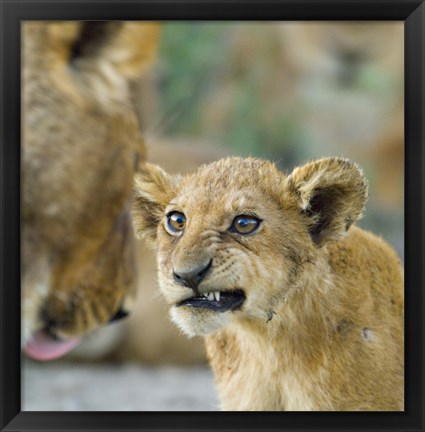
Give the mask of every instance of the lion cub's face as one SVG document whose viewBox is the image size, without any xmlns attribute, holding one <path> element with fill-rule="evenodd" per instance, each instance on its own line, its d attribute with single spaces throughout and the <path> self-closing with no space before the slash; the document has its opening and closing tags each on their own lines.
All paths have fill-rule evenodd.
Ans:
<svg viewBox="0 0 425 432">
<path fill-rule="evenodd" d="M 269 162 L 253 159 L 228 158 L 200 168 L 195 174 L 182 178 L 172 178 L 153 165 L 146 164 L 144 173 L 136 178 L 136 196 L 134 208 L 136 231 L 157 241 L 160 286 L 170 307 L 173 320 L 189 335 L 206 334 L 217 330 L 231 320 L 250 319 L 270 320 L 278 303 L 284 299 L 306 262 L 313 262 L 320 247 L 328 241 L 341 237 L 361 212 L 364 203 L 366 188 L 359 170 L 350 162 L 340 159 L 327 159 L 307 165 L 287 177 Z M 344 184 L 354 176 L 356 191 Z M 339 201 L 345 193 L 346 209 Z M 333 176 L 333 182 L 330 188 L 327 183 Z M 343 176 L 335 175 L 342 170 Z M 329 203 L 333 210 L 326 208 Z"/>
</svg>

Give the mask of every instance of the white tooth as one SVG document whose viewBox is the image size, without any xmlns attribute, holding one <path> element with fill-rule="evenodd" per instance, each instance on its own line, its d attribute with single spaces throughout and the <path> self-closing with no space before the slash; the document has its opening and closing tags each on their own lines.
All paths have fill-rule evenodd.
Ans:
<svg viewBox="0 0 425 432">
<path fill-rule="evenodd" d="M 214 300 L 214 296 L 213 292 L 209 292 L 211 293 L 208 293 L 208 300 L 210 301 Z"/>
<path fill-rule="evenodd" d="M 215 292 L 215 297 L 218 302 L 220 299 L 220 292 L 218 291 Z"/>
</svg>

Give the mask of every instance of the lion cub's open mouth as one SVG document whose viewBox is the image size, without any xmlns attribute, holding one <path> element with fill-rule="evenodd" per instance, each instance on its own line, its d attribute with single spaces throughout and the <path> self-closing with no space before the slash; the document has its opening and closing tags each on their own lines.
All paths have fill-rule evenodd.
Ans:
<svg viewBox="0 0 425 432">
<path fill-rule="evenodd" d="M 223 292 L 217 291 L 212 291 L 208 293 L 205 293 L 199 296 L 189 298 L 178 303 L 177 304 L 178 307 L 183 306 L 208 309 L 218 312 L 223 312 L 240 308 L 246 298 L 245 293 L 241 290 L 237 290 L 233 291 L 227 291 Z"/>
</svg>

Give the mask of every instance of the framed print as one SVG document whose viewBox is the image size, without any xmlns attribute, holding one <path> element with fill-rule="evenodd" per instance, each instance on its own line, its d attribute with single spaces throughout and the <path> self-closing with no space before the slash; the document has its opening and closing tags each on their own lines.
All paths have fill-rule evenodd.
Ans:
<svg viewBox="0 0 425 432">
<path fill-rule="evenodd" d="M 1 430 L 423 430 L 424 380 L 423 337 L 423 286 L 424 2 L 233 1 L 113 1 L 56 2 L 2 0 L 1 253 Z"/>
</svg>

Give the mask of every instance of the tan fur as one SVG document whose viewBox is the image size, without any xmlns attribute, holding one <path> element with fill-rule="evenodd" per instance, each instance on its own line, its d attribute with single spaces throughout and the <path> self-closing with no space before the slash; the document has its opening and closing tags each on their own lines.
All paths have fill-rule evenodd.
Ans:
<svg viewBox="0 0 425 432">
<path fill-rule="evenodd" d="M 130 82 L 152 63 L 157 43 L 157 27 L 155 23 L 85 22 L 25 22 L 22 27 L 23 55 L 22 82 L 23 86 L 22 113 L 23 150 L 22 161 L 22 202 L 23 342 L 27 341 L 36 330 L 44 328 L 57 336 L 66 338 L 78 336 L 109 320 L 119 308 L 128 308 L 126 295 L 132 295 L 135 277 L 133 236 L 129 211 L 129 201 L 133 177 L 139 158 L 144 158 L 144 148 L 135 111 L 130 99 Z"/>
<path fill-rule="evenodd" d="M 190 336 L 205 335 L 209 359 L 215 374 L 223 410 L 403 410 L 403 271 L 396 254 L 383 240 L 352 225 L 361 215 L 367 198 L 367 185 L 359 167 L 346 159 L 328 158 L 306 164 L 286 176 L 269 162 L 253 159 L 228 158 L 202 167 L 192 175 L 176 179 L 152 164 L 145 164 L 142 174 L 137 176 L 133 211 L 136 233 L 156 243 L 160 285 L 175 323 Z M 243 290 L 247 298 L 240 309 L 221 313 L 175 305 L 194 295 L 192 289 L 176 284 L 172 272 L 199 268 L 211 259 L 213 266 L 198 287 L 199 292 Z M 262 221 L 257 231 L 248 236 L 237 235 L 228 230 L 236 215 L 256 214 Z M 186 227 L 180 235 L 171 235 L 165 230 L 166 212 L 181 211 L 187 218 Z"/>
</svg>

